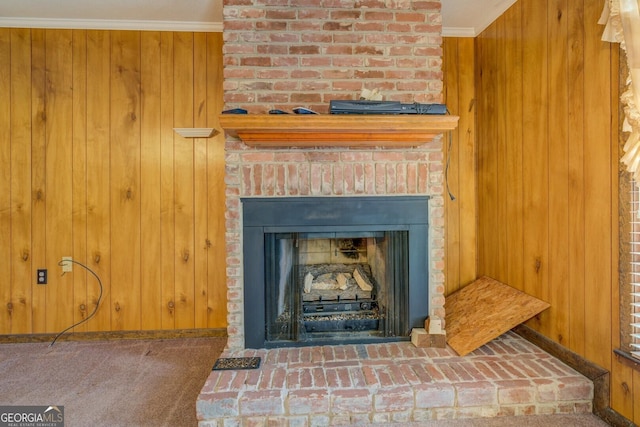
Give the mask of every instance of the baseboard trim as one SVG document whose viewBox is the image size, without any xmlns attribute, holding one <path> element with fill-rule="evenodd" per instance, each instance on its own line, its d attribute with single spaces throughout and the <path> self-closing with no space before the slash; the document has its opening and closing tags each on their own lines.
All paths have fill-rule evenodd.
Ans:
<svg viewBox="0 0 640 427">
<path fill-rule="evenodd" d="M 191 329 L 169 330 L 129 331 L 82 332 L 67 333 L 60 337 L 56 342 L 67 341 L 99 341 L 112 340 L 135 339 L 163 339 L 186 338 L 213 337 L 227 337 L 227 330 L 224 328 L 210 328 L 206 329 Z M 0 343 L 24 343 L 47 342 L 51 341 L 55 338 L 56 334 L 53 333 L 49 334 L 28 334 L 6 335 L 0 335 Z"/>
<path fill-rule="evenodd" d="M 592 381 L 594 385 L 593 413 L 611 426 L 618 427 L 634 427 L 635 424 L 614 410 L 609 406 L 610 398 L 610 374 L 607 370 L 588 360 L 574 352 L 551 340 L 528 326 L 521 324 L 512 329 L 514 332 L 560 360 Z"/>
</svg>

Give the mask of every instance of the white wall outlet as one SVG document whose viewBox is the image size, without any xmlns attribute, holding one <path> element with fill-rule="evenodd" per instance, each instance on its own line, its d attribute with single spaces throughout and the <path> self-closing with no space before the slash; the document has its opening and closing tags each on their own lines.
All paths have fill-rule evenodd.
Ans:
<svg viewBox="0 0 640 427">
<path fill-rule="evenodd" d="M 68 257 L 62 257 L 62 264 L 61 262 L 63 272 L 72 272 L 73 268 L 72 257 L 66 256 Z"/>
</svg>

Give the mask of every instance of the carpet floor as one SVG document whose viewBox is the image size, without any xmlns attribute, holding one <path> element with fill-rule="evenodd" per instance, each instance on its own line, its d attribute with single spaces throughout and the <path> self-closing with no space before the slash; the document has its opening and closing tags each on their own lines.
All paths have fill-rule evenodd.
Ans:
<svg viewBox="0 0 640 427">
<path fill-rule="evenodd" d="M 51 347 L 46 343 L 0 344 L 0 405 L 53 405 L 64 406 L 65 426 L 196 426 L 195 402 L 212 367 L 226 345 L 226 338 L 181 338 L 178 339 L 60 342 Z"/>
<path fill-rule="evenodd" d="M 181 427 L 196 426 L 195 402 L 214 364 L 226 344 L 225 338 L 180 338 L 178 339 L 58 342 L 51 348 L 48 343 L 0 344 L 0 405 L 53 405 L 64 406 L 66 427 L 85 426 L 160 426 Z M 544 427 L 552 426 L 573 427 L 594 427 L 607 426 L 600 419 L 590 414 L 573 415 L 531 416 L 513 418 L 507 417 L 410 423 L 411 427 Z"/>
</svg>

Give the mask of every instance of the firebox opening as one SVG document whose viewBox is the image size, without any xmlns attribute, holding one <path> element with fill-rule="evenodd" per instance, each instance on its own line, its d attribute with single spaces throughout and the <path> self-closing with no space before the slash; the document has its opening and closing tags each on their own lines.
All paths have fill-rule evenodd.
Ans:
<svg viewBox="0 0 640 427">
<path fill-rule="evenodd" d="M 428 196 L 397 196 L 393 197 L 351 197 L 243 198 L 243 239 L 244 334 L 246 348 L 266 348 L 311 345 L 362 343 L 408 340 L 411 328 L 422 327 L 429 311 Z"/>
<path fill-rule="evenodd" d="M 288 233 L 268 234 L 266 260 L 267 269 L 275 273 L 267 275 L 275 281 L 266 287 L 267 321 L 267 341 L 274 343 L 281 341 L 309 342 L 330 341 L 336 343 L 370 338 L 397 337 L 403 336 L 408 326 L 408 282 L 407 231 L 372 231 L 353 233 L 346 232 Z"/>
</svg>

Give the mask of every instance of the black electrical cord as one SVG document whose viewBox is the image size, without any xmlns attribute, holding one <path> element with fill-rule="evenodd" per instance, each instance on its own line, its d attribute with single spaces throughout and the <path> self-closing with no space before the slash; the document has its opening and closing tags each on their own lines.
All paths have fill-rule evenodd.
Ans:
<svg viewBox="0 0 640 427">
<path fill-rule="evenodd" d="M 453 137 L 452 138 L 452 133 L 451 129 L 448 133 L 449 140 L 447 153 L 447 157 L 445 171 L 445 179 L 447 191 L 450 198 L 453 202 L 456 198 L 455 197 L 452 193 L 449 186 L 449 181 L 448 177 L 451 157 L 452 143 Z M 450 114 L 447 108 L 446 114 Z"/>
<path fill-rule="evenodd" d="M 70 259 L 72 260 L 62 260 L 57 264 L 63 267 L 64 263 L 71 262 L 76 264 L 84 268 L 94 276 L 97 280 L 100 288 L 100 292 L 94 309 L 90 315 L 78 322 L 70 326 L 62 331 L 56 335 L 54 339 L 49 346 L 49 347 L 53 346 L 60 336 L 77 326 L 87 321 L 93 317 L 97 311 L 102 297 L 103 291 L 103 286 L 101 281 L 98 275 L 91 269 L 87 266 L 77 261 Z"/>
</svg>

